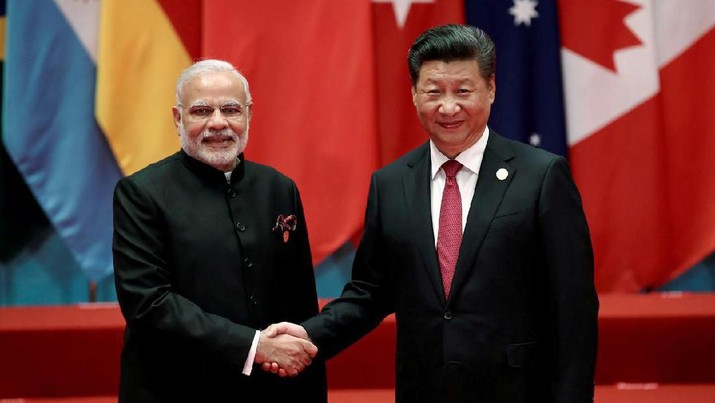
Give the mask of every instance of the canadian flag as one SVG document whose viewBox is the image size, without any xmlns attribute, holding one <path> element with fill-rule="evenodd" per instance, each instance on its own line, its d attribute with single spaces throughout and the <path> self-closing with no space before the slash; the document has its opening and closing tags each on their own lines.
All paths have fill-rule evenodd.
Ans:
<svg viewBox="0 0 715 403">
<path fill-rule="evenodd" d="M 715 1 L 709 0 L 601 0 L 560 0 L 559 7 L 569 155 L 575 179 L 582 193 L 595 251 L 597 288 L 602 292 L 633 292 L 658 287 L 700 261 L 715 249 Z"/>
</svg>

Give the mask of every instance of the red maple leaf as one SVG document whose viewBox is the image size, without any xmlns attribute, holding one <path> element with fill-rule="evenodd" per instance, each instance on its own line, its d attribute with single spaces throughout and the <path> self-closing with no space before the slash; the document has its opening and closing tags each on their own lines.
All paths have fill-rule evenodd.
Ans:
<svg viewBox="0 0 715 403">
<path fill-rule="evenodd" d="M 616 50 L 641 44 L 641 42 L 625 24 L 625 17 L 639 8 L 640 6 L 617 0 L 559 0 L 559 16 L 562 46 L 606 68 L 615 72 L 614 54 Z"/>
</svg>

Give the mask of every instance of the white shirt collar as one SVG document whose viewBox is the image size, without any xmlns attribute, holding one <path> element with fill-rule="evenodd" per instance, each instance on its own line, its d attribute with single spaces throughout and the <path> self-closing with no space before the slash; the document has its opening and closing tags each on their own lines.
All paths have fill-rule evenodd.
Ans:
<svg viewBox="0 0 715 403">
<path fill-rule="evenodd" d="M 481 164 L 488 140 L 489 134 L 489 128 L 486 126 L 482 135 L 477 142 L 459 154 L 455 159 L 468 169 L 474 173 L 478 173 Z M 430 140 L 431 174 L 431 178 L 433 181 L 441 167 L 449 158 L 445 156 L 442 152 L 438 150 L 436 146 L 432 140 Z"/>
<path fill-rule="evenodd" d="M 231 178 L 233 170 L 231 171 L 224 172 L 225 178 L 226 176 L 227 183 L 230 183 Z M 237 158 L 237 163 L 235 168 L 234 166 L 234 170 L 241 163 L 241 159 L 239 158 Z"/>
</svg>

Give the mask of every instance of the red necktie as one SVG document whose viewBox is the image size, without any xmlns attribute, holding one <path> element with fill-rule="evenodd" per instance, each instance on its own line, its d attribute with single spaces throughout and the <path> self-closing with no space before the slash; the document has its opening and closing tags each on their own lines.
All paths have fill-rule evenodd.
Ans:
<svg viewBox="0 0 715 403">
<path fill-rule="evenodd" d="M 446 175 L 446 180 L 441 203 L 437 245 L 437 250 L 444 291 L 446 299 L 449 295 L 450 289 L 455 270 L 462 238 L 462 203 L 459 188 L 455 177 L 458 171 L 462 168 L 462 164 L 454 160 L 450 160 L 441 165 Z"/>
</svg>

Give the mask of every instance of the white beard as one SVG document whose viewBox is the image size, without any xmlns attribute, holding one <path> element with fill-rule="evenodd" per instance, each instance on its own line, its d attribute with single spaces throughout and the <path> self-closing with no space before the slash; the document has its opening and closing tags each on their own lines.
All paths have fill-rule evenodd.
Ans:
<svg viewBox="0 0 715 403">
<path fill-rule="evenodd" d="M 190 156 L 208 165 L 223 171 L 225 167 L 233 165 L 238 155 L 244 151 L 248 141 L 249 134 L 248 125 L 242 136 L 237 135 L 233 130 L 228 128 L 218 132 L 213 132 L 206 130 L 195 138 L 191 138 L 186 132 L 184 125 L 182 123 L 179 128 L 180 132 L 180 141 L 182 149 Z M 218 150 L 205 146 L 201 140 L 211 136 L 229 136 L 233 141 L 233 145 L 229 148 Z"/>
</svg>

